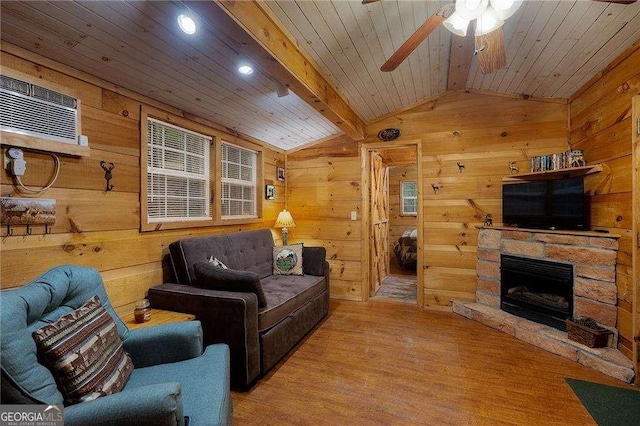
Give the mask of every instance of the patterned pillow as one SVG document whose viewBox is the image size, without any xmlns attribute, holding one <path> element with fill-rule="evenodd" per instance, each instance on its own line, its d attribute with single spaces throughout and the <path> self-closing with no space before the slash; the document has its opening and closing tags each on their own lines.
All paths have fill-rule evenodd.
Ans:
<svg viewBox="0 0 640 426">
<path fill-rule="evenodd" d="M 40 355 L 48 365 L 65 399 L 66 405 L 92 400 L 102 396 L 119 392 L 124 388 L 133 369 L 133 364 L 129 355 L 124 351 L 115 323 L 107 311 L 102 306 L 98 296 L 94 296 L 78 309 L 62 316 L 56 321 L 37 330 L 32 334 Z"/>
<path fill-rule="evenodd" d="M 228 267 L 221 261 L 215 257 L 213 256 L 211 256 L 208 261 L 208 262 L 214 266 L 219 267 L 223 269 L 228 269 Z"/>
<path fill-rule="evenodd" d="M 276 246 L 273 247 L 273 275 L 303 275 L 302 260 L 302 254 L 303 244 L 299 243 L 280 247 Z"/>
</svg>

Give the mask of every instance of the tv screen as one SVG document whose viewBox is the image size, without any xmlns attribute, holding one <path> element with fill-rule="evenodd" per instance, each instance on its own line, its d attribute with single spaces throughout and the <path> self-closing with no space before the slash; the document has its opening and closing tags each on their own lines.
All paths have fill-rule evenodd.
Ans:
<svg viewBox="0 0 640 426">
<path fill-rule="evenodd" d="M 585 211 L 583 178 L 564 179 L 510 184 L 503 185 L 503 224 L 510 226 L 539 229 L 560 229 L 587 230 L 589 226 Z"/>
</svg>

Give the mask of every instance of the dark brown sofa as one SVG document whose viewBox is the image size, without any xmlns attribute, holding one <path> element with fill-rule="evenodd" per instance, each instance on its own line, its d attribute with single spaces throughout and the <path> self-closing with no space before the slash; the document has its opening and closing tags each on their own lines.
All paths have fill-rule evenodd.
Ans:
<svg viewBox="0 0 640 426">
<path fill-rule="evenodd" d="M 324 247 L 303 247 L 303 275 L 273 275 L 272 262 L 274 241 L 270 230 L 263 229 L 223 235 L 189 238 L 172 243 L 169 248 L 174 283 L 166 283 L 150 289 L 148 295 L 152 307 L 194 314 L 203 326 L 205 344 L 224 343 L 230 346 L 231 360 L 231 383 L 234 388 L 246 389 L 251 386 L 260 375 L 266 373 L 284 356 L 317 324 L 327 315 L 329 304 L 329 266 L 325 259 L 326 253 Z M 262 288 L 267 305 L 259 308 L 258 297 L 254 292 L 221 291 L 208 288 L 196 279 L 195 264 L 202 281 L 201 269 L 207 267 L 202 265 L 212 256 L 223 262 L 230 269 L 208 268 L 208 281 L 215 281 L 215 288 L 227 288 L 248 283 Z"/>
</svg>

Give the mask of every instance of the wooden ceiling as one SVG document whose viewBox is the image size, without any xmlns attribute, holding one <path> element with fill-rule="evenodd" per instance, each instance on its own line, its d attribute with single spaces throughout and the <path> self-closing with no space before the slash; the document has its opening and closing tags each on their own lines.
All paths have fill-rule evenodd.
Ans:
<svg viewBox="0 0 640 426">
<path fill-rule="evenodd" d="M 471 36 L 455 39 L 441 26 L 393 73 L 380 73 L 379 67 L 444 1 L 423 1 L 385 0 L 363 6 L 360 0 L 320 1 L 275 0 L 257 4 L 294 39 L 291 50 L 300 50 L 297 60 L 318 68 L 326 93 L 334 87 L 341 96 L 331 95 L 345 105 L 335 107 L 300 78 L 287 78 L 277 67 L 296 73 L 296 66 L 266 56 L 264 50 L 248 47 L 246 31 L 252 20 L 225 13 L 213 2 L 149 1 L 87 2 L 1 1 L 1 41 L 13 44 L 198 116 L 209 119 L 235 131 L 288 151 L 344 131 L 357 139 L 361 120 L 370 121 L 457 88 L 542 97 L 567 98 L 640 38 L 640 2 L 622 5 L 583 0 L 527 1 L 504 25 L 507 67 L 494 74 L 483 75 L 469 51 Z M 182 34 L 176 24 L 176 16 L 186 9 L 195 13 L 200 28 L 194 37 Z M 247 57 L 262 67 L 248 78 L 236 74 L 236 64 Z M 278 97 L 275 90 L 283 83 L 291 88 L 289 96 Z M 340 110 L 352 115 L 344 126 Z M 229 10 L 235 2 L 224 2 Z M 263 40 L 254 44 L 264 47 Z M 308 74 L 308 68 L 297 73 Z"/>
</svg>

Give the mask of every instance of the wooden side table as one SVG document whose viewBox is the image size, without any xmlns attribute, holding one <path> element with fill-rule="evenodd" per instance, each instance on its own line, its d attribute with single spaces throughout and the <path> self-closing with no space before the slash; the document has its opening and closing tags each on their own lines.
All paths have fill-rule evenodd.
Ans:
<svg viewBox="0 0 640 426">
<path fill-rule="evenodd" d="M 134 317 L 133 311 L 120 316 L 122 320 L 130 330 L 152 326 L 163 324 L 185 321 L 195 320 L 195 315 L 151 308 L 151 320 L 144 323 L 136 323 Z"/>
</svg>

